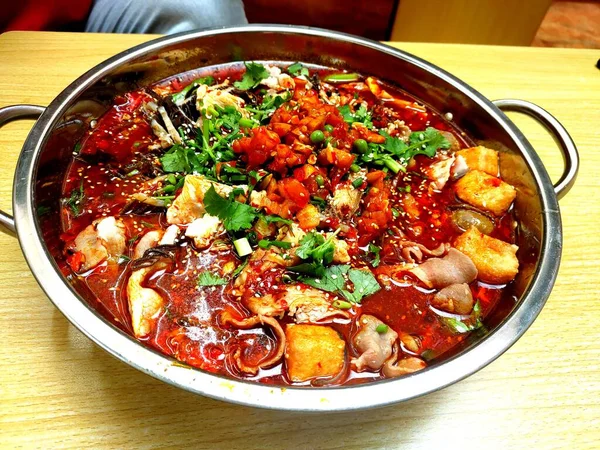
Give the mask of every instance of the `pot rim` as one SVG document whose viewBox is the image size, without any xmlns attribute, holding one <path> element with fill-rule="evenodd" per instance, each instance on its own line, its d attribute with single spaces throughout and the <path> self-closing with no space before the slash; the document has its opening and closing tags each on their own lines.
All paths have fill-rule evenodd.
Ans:
<svg viewBox="0 0 600 450">
<path fill-rule="evenodd" d="M 299 411 L 345 411 L 378 407 L 412 399 L 440 389 L 463 379 L 488 365 L 513 345 L 535 320 L 549 296 L 558 272 L 562 247 L 562 232 L 558 202 L 550 179 L 540 159 L 518 128 L 490 101 L 468 85 L 442 69 L 410 54 L 384 44 L 342 33 L 308 27 L 254 24 L 181 33 L 156 39 L 124 51 L 106 60 L 79 77 L 56 97 L 35 124 L 24 145 L 16 168 L 13 195 L 13 209 L 19 242 L 31 271 L 48 297 L 72 324 L 94 342 L 114 357 L 157 379 L 197 394 L 242 405 L 272 409 Z M 516 143 L 531 171 L 539 192 L 543 226 L 539 261 L 532 281 L 516 307 L 497 327 L 480 341 L 448 359 L 417 373 L 398 378 L 357 385 L 328 388 L 282 387 L 235 379 L 182 366 L 173 359 L 145 346 L 113 325 L 91 308 L 65 279 L 47 250 L 35 214 L 33 182 L 40 153 L 50 132 L 71 102 L 87 88 L 120 65 L 163 47 L 211 35 L 233 33 L 250 33 L 265 32 L 314 36 L 346 41 L 397 57 L 433 74 L 476 102 Z"/>
</svg>

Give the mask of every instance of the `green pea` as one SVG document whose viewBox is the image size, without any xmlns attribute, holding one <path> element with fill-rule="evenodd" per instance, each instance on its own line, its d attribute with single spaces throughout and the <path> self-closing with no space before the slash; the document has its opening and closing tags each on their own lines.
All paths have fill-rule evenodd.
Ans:
<svg viewBox="0 0 600 450">
<path fill-rule="evenodd" d="M 365 154 L 369 151 L 368 144 L 364 139 L 356 139 L 353 144 L 355 149 L 361 154 Z"/>
<path fill-rule="evenodd" d="M 333 132 L 334 128 L 332 125 L 328 124 L 327 123 L 324 127 L 324 130 L 330 133 Z"/>
<path fill-rule="evenodd" d="M 360 171 L 361 170 L 360 166 L 356 164 L 352 164 L 350 167 L 350 171 L 354 173 L 356 173 Z"/>
<path fill-rule="evenodd" d="M 316 130 L 311 133 L 310 138 L 311 142 L 315 144 L 321 143 L 325 140 L 325 136 L 323 132 L 320 130 Z"/>
<path fill-rule="evenodd" d="M 324 179 L 322 175 L 318 174 L 315 178 L 315 180 L 317 184 L 319 187 L 323 187 L 324 183 Z"/>
</svg>

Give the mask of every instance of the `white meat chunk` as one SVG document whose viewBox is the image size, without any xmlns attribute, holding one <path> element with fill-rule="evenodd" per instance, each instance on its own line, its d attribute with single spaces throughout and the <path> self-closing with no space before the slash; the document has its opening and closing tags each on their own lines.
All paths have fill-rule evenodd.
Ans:
<svg viewBox="0 0 600 450">
<path fill-rule="evenodd" d="M 265 66 L 269 73 L 269 77 L 266 78 L 261 81 L 260 84 L 264 85 L 274 91 L 280 91 L 288 89 L 292 91 L 295 87 L 295 83 L 293 79 L 290 75 L 283 73 L 280 68 L 273 66 Z"/>
<path fill-rule="evenodd" d="M 333 262 L 339 264 L 345 264 L 350 262 L 350 256 L 348 252 L 349 247 L 346 241 L 335 238 L 332 240 L 334 247 Z"/>
<path fill-rule="evenodd" d="M 179 227 L 176 225 L 170 225 L 165 231 L 159 243 L 159 245 L 173 245 L 175 244 L 179 234 Z"/>
<path fill-rule="evenodd" d="M 380 370 L 386 361 L 392 356 L 393 346 L 399 335 L 388 326 L 386 331 L 381 333 L 377 331 L 377 327 L 386 325 L 382 321 L 371 315 L 364 314 L 359 318 L 358 323 L 360 328 L 353 340 L 354 347 L 360 352 L 360 356 L 351 360 L 357 371 L 371 370 L 376 371 Z"/>
<path fill-rule="evenodd" d="M 348 185 L 345 185 L 338 188 L 334 193 L 330 203 L 337 216 L 341 218 L 346 218 L 355 214 L 359 207 L 362 191 L 354 188 Z"/>
<path fill-rule="evenodd" d="M 133 259 L 137 259 L 141 258 L 148 249 L 156 247 L 159 243 L 163 235 L 163 230 L 152 230 L 143 235 L 138 242 L 135 247 L 133 255 Z"/>
<path fill-rule="evenodd" d="M 432 181 L 432 185 L 434 189 L 441 191 L 444 187 L 450 178 L 451 170 L 455 160 L 455 157 L 450 157 L 438 161 L 430 165 L 425 171 L 426 176 Z"/>
<path fill-rule="evenodd" d="M 133 330 L 135 337 L 142 337 L 148 335 L 152 330 L 164 304 L 164 300 L 160 294 L 153 289 L 144 287 L 142 285 L 150 273 L 166 268 L 167 264 L 163 262 L 158 262 L 151 266 L 139 269 L 132 272 L 127 284 L 127 291 L 129 310 L 131 317 Z"/>
<path fill-rule="evenodd" d="M 216 107 L 224 108 L 228 106 L 234 107 L 237 111 L 241 113 L 243 117 L 248 117 L 249 113 L 244 107 L 245 103 L 243 99 L 231 93 L 232 88 L 221 89 L 219 86 L 214 86 L 210 87 L 205 85 L 200 85 L 197 90 L 197 99 L 196 106 L 198 111 L 200 112 L 213 109 Z"/>
<path fill-rule="evenodd" d="M 205 193 L 213 186 L 218 194 L 222 196 L 228 196 L 232 191 L 234 187 L 211 181 L 203 176 L 186 175 L 182 191 L 173 202 L 167 211 L 167 220 L 169 224 L 187 224 L 203 216 L 205 212 L 203 201 Z"/>
<path fill-rule="evenodd" d="M 96 266 L 105 260 L 123 254 L 126 246 L 126 238 L 125 227 L 120 219 L 118 220 L 113 217 L 106 217 L 95 221 L 79 233 L 75 239 L 74 244 L 74 250 L 83 253 L 84 260 L 80 270 L 85 271 L 90 269 Z"/>
<path fill-rule="evenodd" d="M 219 218 L 205 213 L 201 218 L 195 219 L 187 228 L 185 235 L 194 239 L 194 242 L 197 248 L 203 249 L 209 246 L 213 239 L 224 231 L 223 226 Z"/>
<path fill-rule="evenodd" d="M 289 286 L 283 295 L 283 299 L 287 304 L 289 308 L 289 315 L 294 317 L 296 323 L 321 323 L 326 320 L 336 317 L 340 317 L 349 318 L 349 313 L 334 307 L 328 295 L 323 291 L 312 288 L 299 288 L 299 286 Z"/>
</svg>

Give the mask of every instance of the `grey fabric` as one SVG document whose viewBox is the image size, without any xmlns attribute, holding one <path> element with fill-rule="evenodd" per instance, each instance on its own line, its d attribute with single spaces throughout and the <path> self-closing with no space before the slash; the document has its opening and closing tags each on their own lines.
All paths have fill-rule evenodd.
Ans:
<svg viewBox="0 0 600 450">
<path fill-rule="evenodd" d="M 95 0 L 86 25 L 85 32 L 126 33 L 147 33 L 168 34 L 211 27 L 243 24 L 247 23 L 242 0 Z"/>
</svg>

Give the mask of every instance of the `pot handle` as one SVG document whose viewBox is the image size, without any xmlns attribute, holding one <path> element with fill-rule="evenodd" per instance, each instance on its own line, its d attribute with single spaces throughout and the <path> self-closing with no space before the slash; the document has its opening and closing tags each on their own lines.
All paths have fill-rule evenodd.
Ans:
<svg viewBox="0 0 600 450">
<path fill-rule="evenodd" d="M 567 194 L 574 184 L 579 168 L 580 161 L 578 152 L 575 143 L 565 128 L 557 119 L 544 109 L 537 105 L 527 101 L 515 99 L 504 99 L 493 101 L 494 105 L 503 111 L 511 111 L 523 113 L 533 118 L 546 128 L 560 148 L 563 155 L 565 167 L 563 173 L 558 182 L 554 184 L 554 190 L 556 195 L 559 200 Z"/>
<path fill-rule="evenodd" d="M 45 107 L 34 105 L 21 104 L 17 105 L 13 105 L 0 108 L 0 128 L 5 124 L 13 120 L 27 118 L 32 119 L 36 119 L 45 111 Z M 0 211 L 0 231 L 15 236 L 16 232 L 13 216 L 1 210 Z"/>
</svg>

